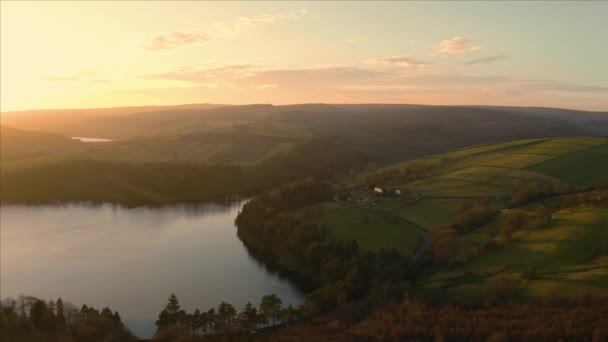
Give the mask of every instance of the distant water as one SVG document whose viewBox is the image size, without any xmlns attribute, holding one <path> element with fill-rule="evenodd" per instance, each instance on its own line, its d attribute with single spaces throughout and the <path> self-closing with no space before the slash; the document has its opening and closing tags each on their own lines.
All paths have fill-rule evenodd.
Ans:
<svg viewBox="0 0 608 342">
<path fill-rule="evenodd" d="M 155 330 L 154 322 L 170 294 L 175 293 L 186 310 L 190 311 L 197 307 L 202 310 L 217 306 L 222 300 L 231 303 L 240 310 L 248 300 L 256 304 L 263 295 L 275 293 L 287 304 L 301 304 L 304 295 L 294 283 L 274 273 L 250 255 L 236 234 L 234 220 L 243 202 L 235 202 L 224 206 L 208 204 L 195 206 L 183 205 L 159 208 L 139 208 L 131 209 L 109 204 L 98 205 L 78 204 L 39 206 L 0 206 L 0 285 L 2 297 L 14 297 L 20 294 L 32 295 L 46 299 L 64 298 L 79 307 L 84 303 L 99 308 L 106 306 L 119 311 L 126 324 L 141 337 L 150 337 Z"/>
<path fill-rule="evenodd" d="M 78 140 L 82 142 L 88 143 L 105 142 L 110 142 L 115 140 L 101 138 L 83 137 L 71 137 L 71 139 Z"/>
</svg>

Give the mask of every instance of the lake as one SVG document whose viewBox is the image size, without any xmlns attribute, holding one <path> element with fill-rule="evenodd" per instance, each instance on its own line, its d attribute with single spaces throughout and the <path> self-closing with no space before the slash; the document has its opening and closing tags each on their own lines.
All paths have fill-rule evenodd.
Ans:
<svg viewBox="0 0 608 342">
<path fill-rule="evenodd" d="M 71 137 L 71 139 L 78 140 L 85 143 L 89 143 L 106 142 L 110 142 L 114 141 L 114 140 L 102 138 L 84 137 Z"/>
<path fill-rule="evenodd" d="M 125 323 L 140 337 L 150 337 L 155 331 L 154 322 L 170 294 L 175 292 L 185 310 L 191 311 L 195 308 L 206 310 L 224 301 L 231 303 L 240 311 L 247 301 L 257 304 L 263 295 L 275 293 L 287 304 L 301 304 L 304 296 L 300 286 L 271 271 L 252 256 L 238 238 L 234 220 L 243 202 L 233 202 L 226 205 L 182 205 L 158 208 L 139 208 L 129 209 L 116 205 L 73 204 L 40 206 L 0 206 L 0 241 L 1 297 L 15 297 L 21 294 L 30 295 L 49 300 L 61 297 L 79 307 L 83 304 L 92 305 L 99 309 L 106 306 L 119 311 Z"/>
</svg>

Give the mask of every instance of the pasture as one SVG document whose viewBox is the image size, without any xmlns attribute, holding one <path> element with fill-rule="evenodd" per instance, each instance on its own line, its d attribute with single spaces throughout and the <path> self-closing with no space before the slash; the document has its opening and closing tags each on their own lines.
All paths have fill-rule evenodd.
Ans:
<svg viewBox="0 0 608 342">
<path fill-rule="evenodd" d="M 402 224 L 390 220 L 381 215 L 362 209 L 345 206 L 331 202 L 326 202 L 304 207 L 291 213 L 295 216 L 306 221 L 317 223 L 325 226 L 333 237 L 345 240 L 356 240 L 363 252 L 394 248 L 405 255 L 409 255 L 413 253 L 420 243 L 420 236 L 412 229 Z"/>
<path fill-rule="evenodd" d="M 575 189 L 580 189 L 580 185 L 595 184 L 608 179 L 608 137 L 575 137 L 571 138 L 536 139 L 473 147 L 405 162 L 382 168 L 365 170 L 341 182 L 338 188 L 364 183 L 369 178 L 392 169 L 404 169 L 410 165 L 425 162 L 429 167 L 430 177 L 415 181 L 405 181 L 398 185 L 389 179 L 385 183 L 401 190 L 404 195 L 400 198 L 376 196 L 377 208 L 383 209 L 431 230 L 454 223 L 462 214 L 461 208 L 464 202 L 477 203 L 483 200 L 489 200 L 492 207 L 497 210 L 509 208 L 511 198 L 521 184 L 569 184 Z M 347 208 L 340 209 L 335 205 L 323 211 L 323 218 L 314 220 L 325 223 L 337 238 L 356 239 L 366 248 L 377 249 L 383 246 L 394 246 L 392 230 L 386 227 L 386 237 L 378 235 L 384 234 L 384 229 L 377 230 L 373 236 L 367 236 L 368 230 L 362 229 L 365 225 L 357 222 L 362 216 L 361 209 Z M 460 237 L 457 244 L 457 258 L 465 258 L 496 234 L 500 227 L 500 220 L 494 220 L 486 225 Z M 498 261 L 509 256 L 496 253 L 495 257 L 488 258 L 488 268 L 476 267 L 473 274 L 471 268 L 467 270 L 470 282 L 460 289 L 461 293 L 477 293 L 483 285 L 483 277 L 503 267 Z M 539 266 L 543 266 L 538 254 L 521 246 L 512 245 L 513 251 L 504 253 L 517 255 L 525 264 L 538 260 Z M 559 229 L 555 229 L 549 235 L 542 237 L 546 232 L 529 232 L 528 239 L 552 239 L 551 234 L 557 234 L 560 240 Z M 555 225 L 562 225 L 563 221 L 556 221 Z M 522 265 L 515 263 L 509 267 Z"/>
<path fill-rule="evenodd" d="M 608 207 L 580 207 L 571 212 L 558 212 L 549 225 L 542 227 L 528 227 L 514 235 L 513 240 L 455 269 L 441 272 L 422 282 L 423 288 L 427 290 L 443 289 L 453 295 L 480 297 L 484 295 L 487 282 L 491 277 L 499 273 L 509 274 L 516 280 L 520 296 L 529 297 L 572 296 L 591 294 L 608 295 L 608 257 L 605 253 L 608 245 Z M 485 231 L 480 231 L 461 238 L 459 248 L 471 248 L 483 242 Z M 535 269 L 532 274 L 527 276 L 523 273 L 531 268 Z"/>
</svg>

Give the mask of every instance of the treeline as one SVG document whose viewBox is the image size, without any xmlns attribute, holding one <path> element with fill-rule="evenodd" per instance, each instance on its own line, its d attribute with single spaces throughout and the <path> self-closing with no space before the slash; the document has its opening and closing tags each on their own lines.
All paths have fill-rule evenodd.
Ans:
<svg viewBox="0 0 608 342">
<path fill-rule="evenodd" d="M 197 309 L 189 313 L 182 309 L 176 296 L 173 294 L 169 297 L 168 302 L 156 321 L 157 331 L 153 339 L 155 341 L 172 341 L 181 338 L 205 335 L 209 336 L 249 334 L 258 329 L 262 329 L 297 320 L 301 315 L 299 308 L 290 305 L 284 308 L 281 299 L 274 294 L 264 296 L 257 307 L 248 302 L 239 313 L 231 304 L 224 302 L 220 303 L 217 308 L 211 308 L 205 311 Z"/>
<path fill-rule="evenodd" d="M 302 277 L 318 286 L 316 290 L 308 294 L 302 308 L 303 316 L 309 316 L 330 309 L 341 303 L 361 297 L 366 294 L 372 284 L 391 282 L 403 279 L 409 259 L 394 250 L 383 251 L 376 253 L 361 254 L 357 242 L 333 239 L 324 227 L 298 220 L 285 213 L 285 210 L 327 199 L 330 194 L 326 185 L 312 179 L 305 179 L 267 192 L 247 203 L 239 214 L 236 220 L 239 237 L 251 248 L 261 253 L 271 256 L 279 266 Z"/>
<path fill-rule="evenodd" d="M 522 181 L 519 181 L 514 184 L 515 188 L 515 191 L 510 200 L 510 205 L 514 207 L 523 205 L 531 202 L 549 197 L 567 193 L 574 191 L 575 187 L 565 183 L 555 181 L 551 183 L 530 183 Z"/>
<path fill-rule="evenodd" d="M 314 140 L 298 146 L 289 152 L 266 161 L 257 166 L 221 165 L 210 165 L 190 163 L 162 162 L 125 162 L 82 160 L 70 160 L 42 165 L 38 167 L 0 174 L 0 200 L 4 203 L 48 203 L 73 201 L 112 202 L 129 206 L 148 205 L 163 205 L 176 203 L 220 200 L 227 195 L 248 195 L 281 183 L 310 176 L 327 177 L 364 165 L 366 160 L 364 155 L 350 150 L 346 144 L 329 140 Z"/>
<path fill-rule="evenodd" d="M 397 304 L 392 305 L 377 311 L 358 321 L 351 322 L 335 316 L 319 317 L 309 321 L 291 325 L 277 330 L 262 338 L 263 340 L 300 341 L 368 341 L 372 340 L 391 341 L 583 341 L 606 341 L 608 337 L 608 298 L 547 300 L 542 302 L 514 303 L 498 303 L 474 305 L 466 303 L 458 304 L 436 305 L 418 300 L 408 298 Z"/>
<path fill-rule="evenodd" d="M 608 201 L 608 187 L 601 185 L 596 185 L 595 190 L 583 192 L 561 195 L 545 193 L 542 203 L 531 203 L 507 210 L 499 216 L 499 212 L 491 208 L 488 201 L 481 201 L 478 205 L 468 202 L 462 202 L 460 209 L 461 214 L 455 223 L 433 230 L 431 237 L 431 248 L 435 261 L 450 263 L 469 260 L 482 255 L 496 248 L 502 243 L 510 241 L 514 233 L 524 228 L 528 229 L 541 228 L 551 222 L 554 212 L 560 210 L 568 210 L 573 211 L 577 207 L 583 205 L 598 205 Z M 498 218 L 499 229 L 495 235 L 478 246 L 464 254 L 459 253 L 457 245 L 460 237 L 475 229 L 480 227 Z M 607 248 L 599 245 L 593 245 L 591 255 L 602 255 L 606 253 Z M 523 188 L 529 188 L 525 184 Z"/>
<path fill-rule="evenodd" d="M 372 187 L 380 185 L 387 186 L 392 186 L 402 184 L 413 181 L 428 178 L 432 176 L 429 166 L 423 163 L 415 163 L 399 169 L 394 168 L 374 173 L 365 178 L 365 186 Z M 369 163 L 366 170 L 372 171 L 376 169 L 375 163 Z"/>
<path fill-rule="evenodd" d="M 431 239 L 431 248 L 435 261 L 443 263 L 451 263 L 459 261 L 457 244 L 461 235 L 465 235 L 475 229 L 480 227 L 496 218 L 499 212 L 491 208 L 489 200 L 481 200 L 479 203 L 463 202 L 459 209 L 460 215 L 453 224 L 436 228 L 432 230 Z M 481 249 L 486 250 L 490 248 L 490 245 L 483 245 Z"/>
<path fill-rule="evenodd" d="M 0 302 L 0 341 L 21 341 L 25 342 L 32 341 L 55 341 L 59 342 L 68 341 L 138 341 L 135 337 L 124 325 L 118 312 L 113 312 L 107 307 L 100 310 L 84 305 L 79 309 L 59 298 L 55 301 L 46 301 L 30 296 L 21 296 L 16 300 L 8 298 Z"/>
</svg>

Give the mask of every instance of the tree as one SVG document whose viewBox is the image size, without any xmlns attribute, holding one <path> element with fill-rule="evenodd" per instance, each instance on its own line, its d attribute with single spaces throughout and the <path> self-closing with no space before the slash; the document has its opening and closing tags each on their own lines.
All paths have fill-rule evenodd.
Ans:
<svg viewBox="0 0 608 342">
<path fill-rule="evenodd" d="M 506 213 L 502 220 L 501 227 L 501 234 L 505 239 L 510 240 L 512 237 L 512 233 L 517 230 L 521 229 L 525 224 L 527 219 L 527 215 L 523 210 L 519 209 L 513 209 Z"/>
<path fill-rule="evenodd" d="M 440 260 L 450 262 L 453 258 L 456 252 L 456 244 L 458 237 L 458 233 L 454 228 L 444 227 L 432 232 L 431 241 L 431 246 L 433 251 L 436 258 Z"/>
<path fill-rule="evenodd" d="M 290 304 L 285 310 L 284 314 L 285 318 L 286 321 L 289 322 L 295 321 L 299 318 L 300 314 L 300 311 L 292 305 Z"/>
<path fill-rule="evenodd" d="M 214 308 L 212 308 L 207 311 L 205 315 L 206 319 L 204 322 L 204 328 L 205 332 L 211 332 L 215 331 L 216 327 L 217 320 L 217 316 L 216 312 Z"/>
<path fill-rule="evenodd" d="M 545 206 L 541 204 L 541 205 L 537 206 L 535 210 L 535 214 L 538 225 L 538 226 L 542 226 L 548 223 L 552 218 L 551 210 Z"/>
<path fill-rule="evenodd" d="M 180 309 L 180 305 L 178 299 L 175 294 L 171 294 L 168 300 L 168 302 L 165 308 L 169 313 L 170 314 L 177 314 L 177 311 L 178 313 Z"/>
<path fill-rule="evenodd" d="M 237 315 L 235 308 L 230 304 L 222 301 L 218 307 L 217 314 L 217 318 L 216 329 L 219 329 L 221 331 L 226 331 L 230 330 L 233 326 Z"/>
<path fill-rule="evenodd" d="M 159 315 L 159 319 L 156 322 L 156 324 L 159 329 L 164 326 L 173 325 L 179 322 L 180 307 L 179 302 L 175 294 L 171 294 L 165 307 Z"/>
<path fill-rule="evenodd" d="M 188 314 L 187 317 L 188 325 L 192 333 L 197 333 L 201 328 L 202 324 L 201 317 L 201 313 L 199 309 L 196 309 L 192 314 Z"/>
<path fill-rule="evenodd" d="M 513 229 L 512 225 L 510 222 L 504 221 L 501 226 L 500 235 L 505 239 L 510 241 L 512 237 Z"/>
<path fill-rule="evenodd" d="M 63 298 L 58 298 L 56 302 L 56 326 L 59 332 L 60 331 L 65 331 L 67 328 L 67 324 L 65 316 L 65 310 L 64 303 L 62 299 Z"/>
<path fill-rule="evenodd" d="M 281 308 L 282 304 L 282 300 L 275 294 L 270 294 L 272 295 L 267 295 L 262 298 L 260 305 L 260 312 L 266 324 L 269 318 L 274 326 L 276 322 L 280 317 Z"/>
<path fill-rule="evenodd" d="M 39 330 L 48 331 L 52 328 L 50 326 L 51 324 L 49 310 L 47 305 L 44 301 L 40 300 L 36 300 L 30 308 L 29 319 L 34 327 Z"/>
<path fill-rule="evenodd" d="M 510 221 L 510 222 L 515 230 L 518 230 L 522 228 L 526 224 L 527 218 L 527 214 L 523 210 L 515 208 L 507 212 L 503 220 Z"/>
<path fill-rule="evenodd" d="M 248 302 L 241 313 L 240 313 L 238 318 L 240 325 L 242 329 L 248 332 L 255 328 L 259 321 L 259 316 L 256 308 L 249 302 Z"/>
</svg>

